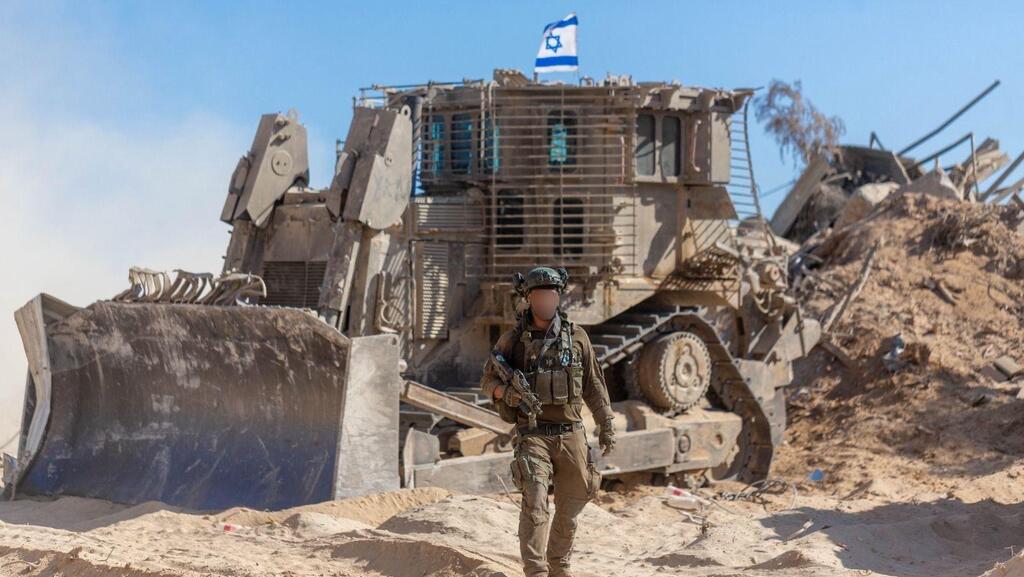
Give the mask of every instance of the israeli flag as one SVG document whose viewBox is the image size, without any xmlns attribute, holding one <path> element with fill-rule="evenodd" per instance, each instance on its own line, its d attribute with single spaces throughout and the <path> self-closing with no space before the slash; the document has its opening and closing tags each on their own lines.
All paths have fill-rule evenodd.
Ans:
<svg viewBox="0 0 1024 577">
<path fill-rule="evenodd" d="M 535 64 L 535 73 L 562 71 L 578 71 L 577 41 L 577 29 L 578 21 L 575 13 L 571 13 L 562 20 L 549 24 L 544 29 L 542 40 Z"/>
</svg>

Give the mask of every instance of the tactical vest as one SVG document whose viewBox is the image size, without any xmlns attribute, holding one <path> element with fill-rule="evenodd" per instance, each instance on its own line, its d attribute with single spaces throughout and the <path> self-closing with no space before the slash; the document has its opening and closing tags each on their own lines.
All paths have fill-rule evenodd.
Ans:
<svg viewBox="0 0 1024 577">
<path fill-rule="evenodd" d="M 522 348 L 523 370 L 532 390 L 539 398 L 542 404 L 553 405 L 582 404 L 583 369 L 581 352 L 573 346 L 573 325 L 560 310 L 561 324 L 557 341 L 551 346 L 544 349 L 543 344 L 544 339 L 534 339 L 526 325 L 525 315 L 517 327 L 517 339 Z"/>
</svg>

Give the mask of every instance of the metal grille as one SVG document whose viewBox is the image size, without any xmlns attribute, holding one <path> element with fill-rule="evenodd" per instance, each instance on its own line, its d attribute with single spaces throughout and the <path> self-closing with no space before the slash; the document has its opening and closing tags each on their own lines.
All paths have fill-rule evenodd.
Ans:
<svg viewBox="0 0 1024 577">
<path fill-rule="evenodd" d="M 633 87 L 597 86 L 532 85 L 521 87 L 460 87 L 429 101 L 424 108 L 421 132 L 420 178 L 422 187 L 430 193 L 479 186 L 484 192 L 485 224 L 483 263 L 466 269 L 492 280 L 506 281 L 512 273 L 542 263 L 565 267 L 575 274 L 598 276 L 636 273 L 636 192 L 632 179 L 636 93 Z"/>
<path fill-rule="evenodd" d="M 415 242 L 414 247 L 416 263 L 415 277 L 421 288 L 417 293 L 418 322 L 416 327 L 418 339 L 426 339 L 447 338 L 447 328 L 448 298 L 450 272 L 448 242 Z"/>
<path fill-rule="evenodd" d="M 458 232 L 462 231 L 480 233 L 484 226 L 484 208 L 482 204 L 462 197 L 431 197 L 414 197 L 413 204 L 417 232 L 425 233 L 440 232 Z"/>
<path fill-rule="evenodd" d="M 266 305 L 305 308 L 316 308 L 319 303 L 319 294 L 326 270 L 326 262 L 284 261 L 271 261 L 264 263 L 261 275 L 267 287 L 267 295 L 261 302 Z"/>
</svg>

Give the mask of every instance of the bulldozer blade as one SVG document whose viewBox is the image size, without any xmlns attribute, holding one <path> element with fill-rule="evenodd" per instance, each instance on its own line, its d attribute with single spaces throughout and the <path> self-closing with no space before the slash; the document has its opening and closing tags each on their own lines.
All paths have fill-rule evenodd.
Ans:
<svg viewBox="0 0 1024 577">
<path fill-rule="evenodd" d="M 365 492 L 398 488 L 398 401 L 400 385 L 397 338 L 387 335 L 349 339 L 308 312 L 294 309 L 183 304 L 99 302 L 83 309 L 52 312 L 56 299 L 42 295 L 15 313 L 29 360 L 29 380 L 15 480 L 17 494 L 74 495 L 130 503 L 154 500 L 194 509 L 246 506 L 261 509 L 278 509 Z"/>
</svg>

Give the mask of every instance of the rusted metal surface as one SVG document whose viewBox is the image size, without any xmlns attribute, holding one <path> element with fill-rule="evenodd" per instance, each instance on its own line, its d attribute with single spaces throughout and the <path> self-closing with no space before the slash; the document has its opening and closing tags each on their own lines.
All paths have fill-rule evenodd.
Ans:
<svg viewBox="0 0 1024 577">
<path fill-rule="evenodd" d="M 32 379 L 35 387 L 47 387 L 50 407 L 45 435 L 35 454 L 25 455 L 17 490 L 22 494 L 61 494 L 103 498 L 128 503 L 155 500 L 196 509 L 244 505 L 256 508 L 279 508 L 331 498 L 338 459 L 339 427 L 348 370 L 350 341 L 314 317 L 297 310 L 162 304 L 130 304 L 99 302 L 45 328 L 46 356 L 36 363 L 49 369 L 50 381 Z"/>
</svg>

